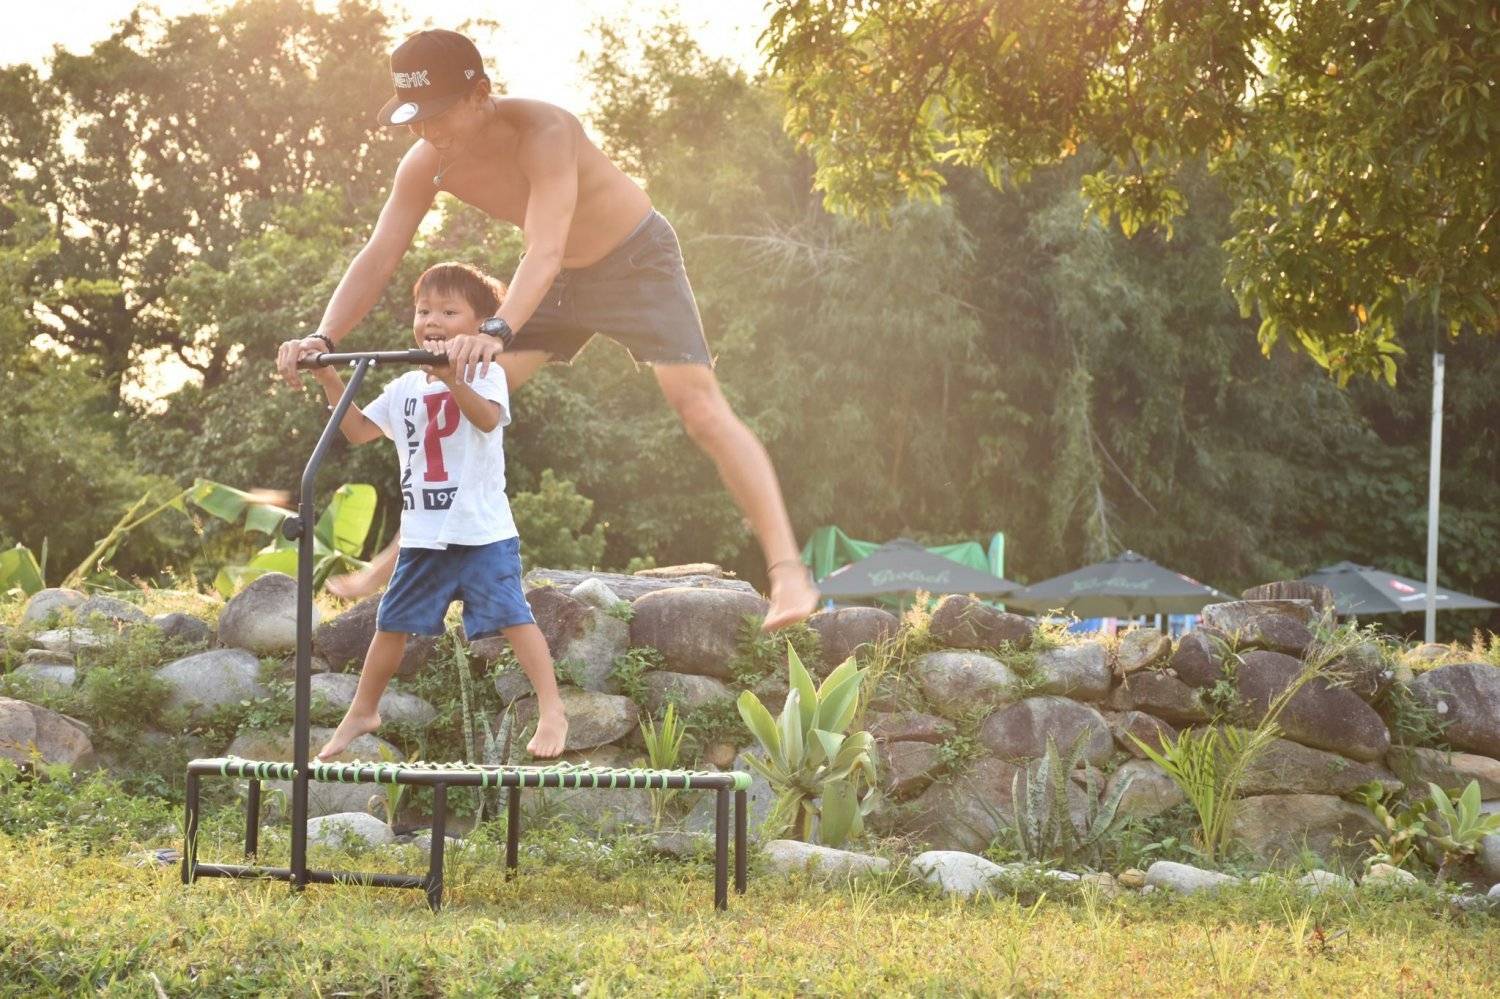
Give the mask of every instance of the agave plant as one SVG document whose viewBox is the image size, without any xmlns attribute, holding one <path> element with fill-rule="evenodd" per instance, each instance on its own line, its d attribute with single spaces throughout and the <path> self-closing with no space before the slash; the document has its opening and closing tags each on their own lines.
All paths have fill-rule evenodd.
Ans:
<svg viewBox="0 0 1500 999">
<path fill-rule="evenodd" d="M 1071 862 L 1078 854 L 1097 861 L 1100 845 L 1123 821 L 1118 808 L 1133 779 L 1133 775 L 1125 775 L 1101 802 L 1098 797 L 1097 776 L 1094 771 L 1085 771 L 1088 783 L 1084 813 L 1076 819 L 1071 812 L 1068 792 L 1072 774 L 1081 761 L 1088 733 L 1084 731 L 1076 738 L 1064 757 L 1053 739 L 1048 736 L 1045 754 L 1030 767 L 1021 768 L 1012 781 L 1013 823 L 1023 854 L 1030 860 Z"/>
<path fill-rule="evenodd" d="M 779 829 L 789 828 L 792 838 L 808 841 L 815 827 L 820 842 L 835 847 L 863 830 L 863 818 L 875 804 L 875 791 L 859 795 L 862 787 L 874 788 L 877 777 L 873 756 L 874 742 L 869 732 L 844 733 L 855 717 L 865 671 L 857 668 L 852 657 L 841 664 L 817 688 L 796 652 L 788 646 L 789 692 L 779 717 L 774 718 L 753 692 L 744 691 L 736 702 L 742 719 L 765 753 L 765 758 L 748 757 L 749 766 L 767 779 L 778 798 L 766 825 Z"/>
<path fill-rule="evenodd" d="M 1439 852 L 1438 881 L 1443 881 L 1452 864 L 1472 858 L 1479 850 L 1485 836 L 1500 832 L 1500 814 L 1486 814 L 1482 809 L 1480 788 L 1477 781 L 1471 780 L 1462 792 L 1452 797 L 1436 784 L 1428 783 L 1432 811 L 1424 818 L 1428 827 L 1430 841 Z"/>
</svg>

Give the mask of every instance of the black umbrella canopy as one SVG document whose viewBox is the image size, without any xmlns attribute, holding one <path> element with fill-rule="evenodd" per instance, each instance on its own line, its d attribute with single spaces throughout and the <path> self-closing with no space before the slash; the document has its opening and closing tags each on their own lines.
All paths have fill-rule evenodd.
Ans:
<svg viewBox="0 0 1500 999">
<path fill-rule="evenodd" d="M 1115 558 L 1048 579 L 1008 596 L 1005 602 L 1010 605 L 1039 612 L 1057 609 L 1083 617 L 1121 617 L 1148 614 L 1172 614 L 1195 613 L 1207 604 L 1233 599 L 1219 591 L 1162 566 L 1132 551 L 1126 551 Z"/>
<path fill-rule="evenodd" d="M 1320 568 L 1302 579 L 1328 588 L 1335 595 L 1335 613 L 1368 615 L 1425 611 L 1426 602 L 1426 583 L 1348 561 Z M 1494 609 L 1500 605 L 1478 597 L 1438 587 L 1435 602 L 1437 610 Z"/>
<path fill-rule="evenodd" d="M 1002 595 L 1018 589 L 1019 584 L 971 568 L 948 558 L 932 553 L 910 539 L 898 539 L 881 546 L 865 558 L 833 571 L 818 584 L 824 597 L 843 598 L 868 597 L 922 591 L 938 594 L 967 594 Z"/>
</svg>

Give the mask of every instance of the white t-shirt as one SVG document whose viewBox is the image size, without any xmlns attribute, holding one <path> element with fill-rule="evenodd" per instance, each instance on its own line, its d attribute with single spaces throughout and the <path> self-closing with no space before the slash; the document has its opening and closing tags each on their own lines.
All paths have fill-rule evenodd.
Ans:
<svg viewBox="0 0 1500 999">
<path fill-rule="evenodd" d="M 437 380 L 429 381 L 425 371 L 410 371 L 391 381 L 371 404 L 362 412 L 396 443 L 403 505 L 400 546 L 441 550 L 451 544 L 482 545 L 518 536 L 505 491 L 503 427 L 511 421 L 504 368 L 492 363 L 487 374 L 468 383 L 477 394 L 500 405 L 500 421 L 491 432 L 482 432 L 464 417 L 447 385 Z"/>
</svg>

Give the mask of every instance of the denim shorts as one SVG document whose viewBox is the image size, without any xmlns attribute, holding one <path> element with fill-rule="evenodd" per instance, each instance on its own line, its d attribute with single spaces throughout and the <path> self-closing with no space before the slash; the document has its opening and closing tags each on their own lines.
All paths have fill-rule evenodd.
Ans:
<svg viewBox="0 0 1500 999">
<path fill-rule="evenodd" d="M 509 627 L 535 622 L 522 587 L 518 537 L 481 545 L 450 545 L 445 549 L 401 548 L 390 585 L 381 600 L 377 614 L 377 630 L 407 634 L 440 635 L 445 631 L 444 617 L 453 600 L 462 600 L 464 633 L 471 640 L 489 636 Z"/>
<path fill-rule="evenodd" d="M 623 345 L 637 363 L 658 364 L 686 363 L 713 366 L 675 230 L 661 214 L 653 210 L 619 246 L 590 266 L 563 270 L 510 346 L 510 351 L 543 350 L 552 361 L 571 362 L 596 332 Z"/>
</svg>

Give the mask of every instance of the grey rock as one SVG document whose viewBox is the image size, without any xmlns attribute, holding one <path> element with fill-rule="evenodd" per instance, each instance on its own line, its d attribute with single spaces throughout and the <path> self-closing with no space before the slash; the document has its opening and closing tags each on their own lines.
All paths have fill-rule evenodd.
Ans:
<svg viewBox="0 0 1500 999">
<path fill-rule="evenodd" d="M 1410 689 L 1419 701 L 1437 711 L 1443 723 L 1445 740 L 1455 748 L 1492 757 L 1500 757 L 1500 668 L 1484 663 L 1462 663 L 1442 666 L 1421 674 L 1411 683 Z"/>
<path fill-rule="evenodd" d="M 1012 761 L 1039 758 L 1045 754 L 1048 738 L 1052 739 L 1061 753 L 1066 753 L 1077 738 L 1084 738 L 1083 759 L 1094 765 L 1103 765 L 1113 751 L 1113 741 L 1107 724 L 1101 714 L 1092 708 L 1063 697 L 1041 696 L 1028 698 L 995 711 L 981 725 L 977 734 L 978 741 L 999 758 Z"/>
<path fill-rule="evenodd" d="M 1128 780 L 1129 784 L 1121 797 L 1118 815 L 1139 819 L 1144 819 L 1160 814 L 1185 802 L 1186 795 L 1161 767 L 1149 760 L 1130 760 L 1120 766 L 1111 776 L 1104 793 L 1106 799 L 1114 793 L 1119 785 Z"/>
<path fill-rule="evenodd" d="M 1116 745 L 1138 759 L 1147 759 L 1146 755 L 1134 740 L 1138 739 L 1154 750 L 1161 751 L 1164 739 L 1176 739 L 1177 733 L 1175 728 L 1162 720 L 1140 711 L 1109 712 L 1105 716 Z"/>
<path fill-rule="evenodd" d="M 1112 691 L 1108 704 L 1116 711 L 1141 711 L 1180 726 L 1208 721 L 1210 716 L 1199 698 L 1197 691 L 1167 673 L 1147 670 L 1126 676 Z"/>
<path fill-rule="evenodd" d="M 883 789 L 893 798 L 902 799 L 920 792 L 928 786 L 941 762 L 939 747 L 927 742 L 890 742 L 879 745 Z"/>
<path fill-rule="evenodd" d="M 424 857 L 430 854 L 432 843 L 431 829 L 414 834 L 410 840 L 409 844 L 421 853 Z M 466 850 L 471 848 L 473 844 L 468 840 L 452 833 L 444 833 L 444 848 L 445 856 L 456 850 Z"/>
<path fill-rule="evenodd" d="M 155 675 L 171 687 L 167 707 L 185 707 L 195 714 L 205 713 L 219 706 L 268 696 L 268 691 L 259 681 L 260 663 L 257 657 L 246 649 L 233 648 L 206 651 L 176 660 L 159 668 Z"/>
<path fill-rule="evenodd" d="M 1408 786 L 1422 795 L 1426 794 L 1426 783 L 1430 781 L 1447 790 L 1462 790 L 1471 780 L 1479 783 L 1481 799 L 1500 798 L 1500 761 L 1486 756 L 1455 751 L 1425 748 L 1413 748 L 1394 746 L 1387 756 L 1387 762 L 1393 771 L 1408 782 Z"/>
<path fill-rule="evenodd" d="M 167 637 L 194 646 L 205 646 L 213 640 L 213 630 L 209 625 L 197 618 L 181 612 L 172 612 L 151 617 L 150 622 Z"/>
<path fill-rule="evenodd" d="M 1500 883 L 1500 834 L 1489 834 L 1482 838 L 1480 849 L 1476 859 L 1481 869 L 1487 877 Z"/>
<path fill-rule="evenodd" d="M 1166 661 L 1172 652 L 1171 638 L 1154 629 L 1144 628 L 1133 628 L 1123 634 L 1120 638 L 1116 659 L 1119 674 L 1125 675 L 1158 665 Z"/>
<path fill-rule="evenodd" d="M 603 611 L 609 611 L 619 604 L 626 603 L 604 581 L 596 577 L 590 577 L 572 588 L 569 594 L 576 601 Z"/>
<path fill-rule="evenodd" d="M 1264 752 L 1247 765 L 1240 789 L 1242 795 L 1283 794 L 1305 794 L 1348 795 L 1367 782 L 1378 781 L 1389 791 L 1400 790 L 1401 782 L 1394 773 L 1379 765 L 1354 761 L 1334 753 L 1305 746 L 1289 740 L 1277 738 L 1270 743 Z"/>
<path fill-rule="evenodd" d="M 707 853 L 713 848 L 713 840 L 705 834 L 673 830 L 665 830 L 652 833 L 648 838 L 650 849 L 658 855 L 686 859 Z"/>
<path fill-rule="evenodd" d="M 1304 847 L 1327 860 L 1337 860 L 1349 868 L 1357 867 L 1366 850 L 1367 839 L 1384 831 L 1367 809 L 1330 795 L 1290 794 L 1245 797 L 1237 802 L 1230 821 L 1231 835 L 1258 859 L 1268 864 L 1295 862 Z"/>
<path fill-rule="evenodd" d="M 228 602 L 218 620 L 218 639 L 221 647 L 248 650 L 258 655 L 282 655 L 296 653 L 297 583 L 292 577 L 281 573 L 268 573 L 256 578 Z M 312 609 L 312 623 L 315 629 L 321 617 L 315 603 Z"/>
<path fill-rule="evenodd" d="M 924 793 L 910 803 L 900 821 L 901 829 L 936 849 L 978 851 L 986 849 L 1002 827 L 1013 819 L 1012 791 L 1014 778 L 1019 769 L 1015 764 L 984 756 L 952 780 L 932 784 Z"/>
<path fill-rule="evenodd" d="M 307 828 L 308 844 L 337 848 L 356 843 L 367 847 L 388 845 L 395 842 L 395 835 L 387 824 L 371 815 L 361 812 L 347 812 L 321 816 L 309 819 Z"/>
<path fill-rule="evenodd" d="M 952 722 L 936 716 L 916 711 L 882 712 L 872 712 L 867 716 L 866 729 L 879 742 L 922 742 L 939 744 L 956 735 L 958 729 Z"/>
<path fill-rule="evenodd" d="M 34 636 L 32 640 L 35 647 L 51 652 L 73 656 L 83 649 L 100 647 L 108 643 L 106 638 L 88 629 L 80 627 L 71 627 L 44 631 Z"/>
<path fill-rule="evenodd" d="M 880 857 L 787 839 L 778 839 L 766 842 L 762 848 L 771 871 L 782 875 L 806 872 L 822 878 L 845 878 L 871 873 L 882 873 L 890 868 L 890 861 Z"/>
<path fill-rule="evenodd" d="M 56 690 L 65 690 L 77 685 L 77 668 L 69 663 L 43 662 L 27 662 L 19 666 L 11 675 L 18 679 L 42 687 L 46 687 Z"/>
<path fill-rule="evenodd" d="M 55 652 L 39 648 L 34 648 L 23 651 L 20 665 L 25 666 L 31 665 L 38 666 L 76 666 L 76 661 L 74 656 L 66 652 Z"/>
<path fill-rule="evenodd" d="M 94 751 L 87 727 L 65 715 L 29 702 L 0 696 L 0 757 L 18 763 L 30 763 L 35 752 L 45 764 L 64 763 L 78 768 L 93 760 Z"/>
<path fill-rule="evenodd" d="M 1167 861 L 1156 861 L 1146 870 L 1146 887 L 1173 891 L 1184 894 L 1218 890 L 1224 887 L 1241 883 L 1240 878 L 1218 872 L 1205 870 L 1184 864 Z"/>
<path fill-rule="evenodd" d="M 1401 887 L 1419 884 L 1419 879 L 1410 872 L 1385 863 L 1372 864 L 1362 880 L 1362 884 L 1374 887 Z"/>
<path fill-rule="evenodd" d="M 121 599 L 105 595 L 96 595 L 89 598 L 74 608 L 74 621 L 85 626 L 94 618 L 100 618 L 112 625 L 145 623 L 149 621 L 149 616 L 137 606 Z"/>
<path fill-rule="evenodd" d="M 1017 700 L 1018 679 L 1011 669 L 995 659 L 972 652 L 935 652 L 920 656 L 914 668 L 925 697 L 937 712 L 949 718 L 959 718 L 979 708 L 997 707 Z"/>
<path fill-rule="evenodd" d="M 87 599 L 87 595 L 75 589 L 61 588 L 46 588 L 36 592 L 27 601 L 22 611 L 21 624 L 43 623 L 54 614 L 61 614 L 71 611 Z"/>
<path fill-rule="evenodd" d="M 591 571 L 560 570 L 537 568 L 526 573 L 522 584 L 529 589 L 549 586 L 568 592 L 587 579 L 597 579 L 605 584 L 622 599 L 632 602 L 647 594 L 666 589 L 688 587 L 714 589 L 756 595 L 754 587 L 745 581 L 700 573 L 676 576 L 672 578 L 655 578 L 639 574 L 620 574 Z"/>
<path fill-rule="evenodd" d="M 1220 680 L 1226 678 L 1219 650 L 1219 641 L 1227 641 L 1228 637 L 1215 630 L 1200 627 L 1182 637 L 1168 662 L 1169 667 L 1178 679 L 1194 688 L 1211 688 Z"/>
<path fill-rule="evenodd" d="M 575 632 L 567 643 L 563 659 L 569 663 L 577 683 L 585 689 L 613 693 L 620 693 L 613 671 L 615 660 L 626 652 L 629 646 L 629 623 L 594 607 L 588 607 L 587 612 L 579 621 Z"/>
<path fill-rule="evenodd" d="M 933 610 L 928 632 L 939 644 L 953 648 L 974 649 L 992 648 L 1007 643 L 1023 648 L 1028 647 L 1036 628 L 1035 622 L 1028 618 L 1001 611 L 966 595 L 950 594 L 942 598 Z"/>
<path fill-rule="evenodd" d="M 1112 682 L 1112 674 L 1107 651 L 1100 642 L 1085 642 L 1076 645 L 1064 646 L 1041 653 L 1036 658 L 1036 669 L 1044 679 L 1037 692 L 1062 696 L 1082 701 L 1101 701 L 1109 694 Z"/>
<path fill-rule="evenodd" d="M 1240 647 L 1250 646 L 1297 656 L 1303 655 L 1313 638 L 1311 627 L 1315 619 L 1311 600 L 1269 599 L 1265 600 L 1245 600 L 1206 605 L 1201 612 L 1204 624 L 1236 638 Z"/>
<path fill-rule="evenodd" d="M 358 670 L 362 665 L 376 630 L 376 620 L 381 597 L 377 595 L 360 601 L 330 620 L 317 626 L 313 633 L 313 651 L 335 671 Z M 408 677 L 417 673 L 429 661 L 440 639 L 436 636 L 412 635 L 407 638 L 405 650 L 397 672 L 398 677 Z"/>
<path fill-rule="evenodd" d="M 973 853 L 954 850 L 933 850 L 918 855 L 912 862 L 912 868 L 927 884 L 935 886 L 947 894 L 968 898 L 991 891 L 996 883 L 1005 877 L 1006 871 L 1001 866 Z"/>
<path fill-rule="evenodd" d="M 822 669 L 818 673 L 824 675 L 866 646 L 879 643 L 897 634 L 900 628 L 899 618 L 887 611 L 871 607 L 846 607 L 816 612 L 806 622 L 820 636 Z"/>
<path fill-rule="evenodd" d="M 747 618 L 763 617 L 768 607 L 766 600 L 754 595 L 725 590 L 676 587 L 643 595 L 634 602 L 634 615 L 629 626 L 629 641 L 631 646 L 652 646 L 662 653 L 667 667 L 676 672 L 710 676 L 723 680 L 733 679 L 730 663 L 738 648 L 739 636 Z"/>
<path fill-rule="evenodd" d="M 308 815 L 316 816 L 368 811 L 385 797 L 387 785 L 314 782 L 309 783 Z M 275 732 L 241 730 L 227 749 L 227 755 L 253 760 L 288 761 L 294 759 L 294 745 L 291 731 Z M 364 761 L 369 762 L 404 762 L 405 757 L 395 746 L 373 734 L 365 734 L 355 739 L 344 752 L 333 758 L 338 762 Z M 290 809 L 291 781 L 263 781 L 263 798 L 267 817 L 279 815 Z M 307 750 L 311 757 L 334 733 L 334 729 L 314 725 L 309 732 Z"/>
<path fill-rule="evenodd" d="M 747 802 L 747 828 L 752 838 L 762 838 L 768 834 L 776 834 L 784 830 L 769 830 L 765 828 L 775 804 L 775 794 L 767 780 L 749 766 L 747 760 L 751 753 L 741 752 L 734 761 L 733 770 L 750 774 L 752 782 L 746 792 Z M 713 832 L 715 819 L 715 794 L 711 792 L 698 794 L 698 800 L 684 821 L 683 826 L 687 831 L 696 833 Z M 764 757 L 757 751 L 756 756 Z"/>
<path fill-rule="evenodd" d="M 1368 703 L 1377 699 L 1395 679 L 1395 670 L 1384 662 L 1379 643 L 1368 641 L 1355 646 L 1329 666 L 1330 678 L 1336 678 L 1339 684 L 1350 690 Z"/>
<path fill-rule="evenodd" d="M 639 708 L 627 697 L 565 686 L 559 689 L 569 724 L 564 751 L 573 752 L 593 749 L 616 741 L 635 731 L 639 720 Z M 536 697 L 526 697 L 515 702 L 516 722 L 522 729 L 537 717 Z M 493 723 L 498 732 L 499 722 L 498 717 Z"/>
<path fill-rule="evenodd" d="M 493 678 L 493 684 L 503 704 L 508 705 L 535 692 L 529 680 L 519 666 L 496 671 Z"/>
<path fill-rule="evenodd" d="M 426 726 L 436 719 L 437 711 L 431 704 L 416 695 L 389 688 L 382 694 L 377 708 L 383 723 L 393 723 Z M 311 677 L 311 697 L 315 702 L 320 699 L 342 710 L 351 705 L 359 679 L 351 674 L 321 673 Z"/>
<path fill-rule="evenodd" d="M 1296 883 L 1300 887 L 1306 892 L 1313 895 L 1320 895 L 1330 892 L 1349 892 L 1355 888 L 1354 882 L 1350 879 L 1336 873 L 1324 870 L 1313 870 L 1299 878 Z"/>
<path fill-rule="evenodd" d="M 1316 748 L 1328 750 L 1367 763 L 1382 758 L 1390 748 L 1390 735 L 1385 723 L 1375 711 L 1353 692 L 1332 685 L 1320 677 L 1314 677 L 1303 685 L 1287 702 L 1276 720 L 1285 738 Z M 1244 655 L 1237 671 L 1238 693 L 1251 719 L 1258 720 L 1268 709 L 1269 704 L 1298 678 L 1304 667 L 1299 661 L 1287 655 L 1266 651 L 1252 651 Z"/>
<path fill-rule="evenodd" d="M 736 695 L 730 688 L 720 681 L 709 677 L 663 671 L 650 671 L 641 676 L 645 691 L 645 705 L 653 715 L 663 711 L 669 701 L 677 702 L 680 712 L 689 711 L 719 700 L 733 701 Z"/>
</svg>

